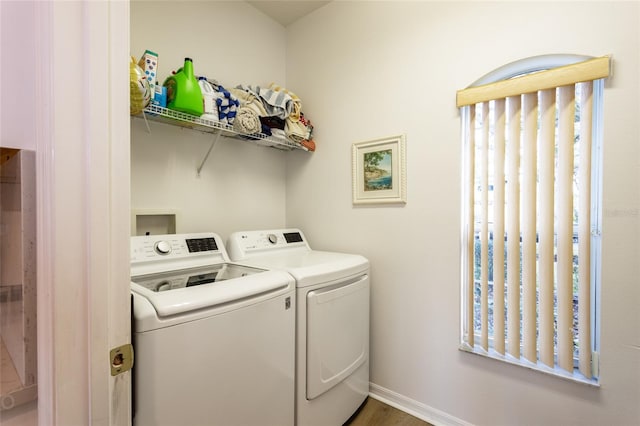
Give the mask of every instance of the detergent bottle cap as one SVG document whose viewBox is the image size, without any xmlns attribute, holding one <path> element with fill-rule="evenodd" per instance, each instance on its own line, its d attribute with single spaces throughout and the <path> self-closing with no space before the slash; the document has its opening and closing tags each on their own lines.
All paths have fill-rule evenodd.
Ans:
<svg viewBox="0 0 640 426">
<path fill-rule="evenodd" d="M 185 60 L 184 65 L 182 69 L 189 78 L 193 78 L 195 82 L 196 80 L 194 74 L 193 66 L 193 62 L 191 58 L 185 58 Z"/>
</svg>

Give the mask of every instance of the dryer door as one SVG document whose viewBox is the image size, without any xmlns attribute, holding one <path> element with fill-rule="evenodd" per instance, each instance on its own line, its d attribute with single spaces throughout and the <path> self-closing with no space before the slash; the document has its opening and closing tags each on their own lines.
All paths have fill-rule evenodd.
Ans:
<svg viewBox="0 0 640 426">
<path fill-rule="evenodd" d="M 369 355 L 369 275 L 363 275 L 351 280 L 311 291 L 307 295 L 307 399 L 313 399 L 330 389 L 346 378 L 367 360 Z"/>
</svg>

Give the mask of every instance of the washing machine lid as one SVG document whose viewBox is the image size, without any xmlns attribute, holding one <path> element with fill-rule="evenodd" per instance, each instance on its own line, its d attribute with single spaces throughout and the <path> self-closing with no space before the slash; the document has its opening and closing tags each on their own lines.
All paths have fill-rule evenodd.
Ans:
<svg viewBox="0 0 640 426">
<path fill-rule="evenodd" d="M 311 250 L 297 250 L 285 253 L 267 254 L 250 258 L 243 263 L 272 270 L 285 270 L 295 278 L 297 288 L 306 287 L 343 279 L 367 273 L 369 268 L 369 261 L 361 255 Z"/>
<path fill-rule="evenodd" d="M 148 299 L 160 318 L 206 308 L 210 308 L 234 302 L 249 300 L 255 296 L 285 288 L 292 284 L 292 278 L 282 271 L 272 271 L 230 263 L 224 263 L 209 266 L 157 273 L 131 277 L 131 290 Z"/>
<path fill-rule="evenodd" d="M 201 268 L 195 268 L 179 271 L 173 271 L 131 278 L 133 282 L 153 292 L 157 292 L 170 291 L 182 288 L 195 286 L 218 282 L 241 277 L 265 271 L 257 268 L 225 263 Z"/>
</svg>

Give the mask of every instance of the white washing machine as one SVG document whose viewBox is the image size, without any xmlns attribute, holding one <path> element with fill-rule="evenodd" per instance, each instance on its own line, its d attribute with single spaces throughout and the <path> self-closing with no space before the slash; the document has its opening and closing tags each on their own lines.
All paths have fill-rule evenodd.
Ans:
<svg viewBox="0 0 640 426">
<path fill-rule="evenodd" d="M 370 292 L 369 261 L 360 255 L 311 250 L 302 232 L 297 229 L 236 232 L 230 236 L 227 247 L 232 260 L 249 266 L 265 268 L 271 270 L 285 270 L 296 279 L 297 314 L 296 333 L 296 425 L 301 426 L 338 426 L 343 424 L 365 400 L 369 392 L 369 296 Z"/>
<path fill-rule="evenodd" d="M 295 282 L 289 274 L 279 271 L 270 271 L 231 263 L 219 236 L 212 233 L 131 237 L 131 285 L 133 301 L 133 340 L 135 355 L 133 394 L 134 426 L 272 425 L 270 426 L 294 425 L 295 354 Z"/>
</svg>

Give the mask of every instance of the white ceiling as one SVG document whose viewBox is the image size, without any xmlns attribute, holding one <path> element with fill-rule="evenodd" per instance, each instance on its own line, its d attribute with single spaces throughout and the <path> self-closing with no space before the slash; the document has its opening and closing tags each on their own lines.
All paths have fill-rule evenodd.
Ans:
<svg viewBox="0 0 640 426">
<path fill-rule="evenodd" d="M 285 27 L 306 15 L 330 2 L 331 1 L 308 1 L 304 0 L 292 1 L 261 1 L 246 1 L 250 4 L 281 24 Z"/>
</svg>

